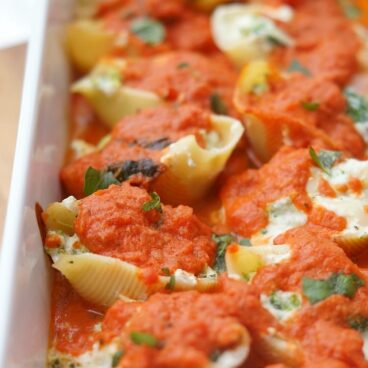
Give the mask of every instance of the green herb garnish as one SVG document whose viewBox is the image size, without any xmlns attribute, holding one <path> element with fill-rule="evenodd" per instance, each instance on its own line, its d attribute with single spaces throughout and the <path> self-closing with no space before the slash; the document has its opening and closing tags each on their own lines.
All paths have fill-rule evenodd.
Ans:
<svg viewBox="0 0 368 368">
<path fill-rule="evenodd" d="M 248 246 L 252 246 L 251 241 L 250 243 L 250 239 L 246 238 L 244 238 L 240 240 L 239 243 L 240 245 L 250 247 Z"/>
<path fill-rule="evenodd" d="M 184 69 L 189 67 L 189 63 L 185 62 L 180 62 L 182 63 L 177 64 L 177 68 L 180 69 Z"/>
<path fill-rule="evenodd" d="M 136 19 L 132 22 L 131 27 L 131 31 L 145 43 L 151 45 L 156 45 L 160 43 L 165 39 L 166 35 L 166 31 L 164 26 L 158 21 L 148 17 L 144 17 Z"/>
<path fill-rule="evenodd" d="M 112 184 L 118 184 L 120 183 L 111 172 L 97 170 L 89 166 L 85 174 L 84 187 L 84 194 L 89 195 L 100 189 L 104 189 L 108 188 Z"/>
<path fill-rule="evenodd" d="M 339 0 L 339 3 L 346 17 L 350 19 L 356 19 L 360 17 L 361 15 L 361 9 L 352 3 L 351 0 Z"/>
<path fill-rule="evenodd" d="M 312 77 L 312 73 L 296 59 L 293 59 L 287 69 L 288 72 L 298 72 L 308 77 Z"/>
<path fill-rule="evenodd" d="M 170 272 L 169 268 L 165 267 L 164 266 L 161 270 L 164 275 L 166 276 L 170 276 Z"/>
<path fill-rule="evenodd" d="M 100 189 L 106 189 L 112 184 L 119 184 L 134 175 L 139 174 L 149 177 L 154 177 L 159 171 L 159 166 L 154 163 L 151 159 L 143 159 L 137 161 L 131 160 L 127 160 L 109 165 L 105 170 L 97 170 L 91 167 L 88 168 L 85 174 L 84 194 L 89 195 Z"/>
<path fill-rule="evenodd" d="M 321 168 L 325 173 L 329 175 L 331 169 L 335 163 L 339 158 L 341 156 L 341 152 L 339 151 L 324 150 L 320 150 L 318 154 L 316 152 L 313 148 L 314 147 L 310 147 L 309 152 L 310 156 L 317 166 Z"/>
<path fill-rule="evenodd" d="M 368 329 L 368 318 L 361 315 L 355 315 L 357 316 L 352 316 L 348 318 L 348 325 L 352 328 L 362 333 L 367 331 Z"/>
<path fill-rule="evenodd" d="M 347 114 L 352 118 L 354 122 L 368 122 L 368 99 L 356 93 L 350 89 L 346 89 L 344 93 L 347 100 Z"/>
<path fill-rule="evenodd" d="M 220 95 L 216 92 L 214 92 L 210 97 L 210 107 L 212 111 L 216 114 L 222 115 L 226 115 L 228 112 L 228 108 L 224 101 L 222 99 Z"/>
<path fill-rule="evenodd" d="M 301 305 L 301 300 L 297 293 L 287 293 L 280 291 L 275 291 L 270 295 L 269 300 L 271 305 L 276 309 L 284 311 L 292 311 L 300 307 Z"/>
<path fill-rule="evenodd" d="M 169 290 L 173 290 L 175 288 L 176 280 L 174 275 L 171 275 L 170 278 L 169 282 L 166 284 L 165 289 Z"/>
<path fill-rule="evenodd" d="M 305 101 L 307 102 L 301 102 L 301 106 L 305 109 L 309 111 L 315 111 L 319 109 L 320 105 L 318 102 L 309 101 L 311 102 Z"/>
<path fill-rule="evenodd" d="M 345 296 L 349 298 L 353 298 L 358 288 L 365 284 L 364 280 L 360 278 L 354 273 L 348 275 L 341 273 L 333 273 L 329 278 L 325 279 L 314 279 L 307 277 L 303 277 L 302 282 L 303 292 L 308 299 L 311 304 L 314 304 L 323 300 L 331 296 L 336 294 Z"/>
<path fill-rule="evenodd" d="M 233 242 L 235 241 L 235 239 L 233 235 L 229 234 L 218 235 L 216 234 L 212 234 L 212 240 L 216 243 L 217 249 L 216 258 L 214 268 L 216 272 L 221 273 L 219 272 L 223 272 L 226 270 L 225 259 L 226 248 Z"/>
<path fill-rule="evenodd" d="M 124 353 L 121 349 L 120 351 L 115 352 L 112 358 L 112 367 L 117 367 Z"/>
<path fill-rule="evenodd" d="M 158 345 L 158 340 L 151 334 L 143 332 L 131 332 L 130 337 L 131 340 L 134 344 L 139 345 L 145 345 L 151 347 L 157 347 Z"/>
<path fill-rule="evenodd" d="M 266 38 L 269 43 L 273 46 L 279 47 L 282 46 L 286 46 L 289 44 L 286 42 L 282 39 L 278 37 L 276 37 L 272 35 L 267 35 Z"/>
<path fill-rule="evenodd" d="M 163 211 L 161 205 L 161 201 L 159 195 L 155 192 L 151 192 L 150 195 L 152 199 L 151 200 L 144 203 L 141 208 L 146 212 L 153 210 L 155 210 L 162 214 Z"/>
</svg>

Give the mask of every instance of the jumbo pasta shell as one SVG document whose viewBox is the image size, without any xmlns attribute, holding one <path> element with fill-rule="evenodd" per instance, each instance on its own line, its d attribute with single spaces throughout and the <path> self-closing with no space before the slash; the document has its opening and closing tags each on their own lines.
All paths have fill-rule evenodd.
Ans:
<svg viewBox="0 0 368 368">
<path fill-rule="evenodd" d="M 226 268 L 229 275 L 233 275 L 244 276 L 250 273 L 255 272 L 262 267 L 264 263 L 261 256 L 251 251 L 246 247 L 239 246 L 234 244 L 228 247 L 225 256 Z"/>
<path fill-rule="evenodd" d="M 81 94 L 87 99 L 94 109 L 96 113 L 105 124 L 111 128 L 122 118 L 128 115 L 134 114 L 144 109 L 157 106 L 163 102 L 155 93 L 139 89 L 124 86 L 122 80 L 126 63 L 126 59 L 114 59 L 100 62 L 89 75 L 81 79 L 72 85 L 72 92 Z"/>
<path fill-rule="evenodd" d="M 212 131 L 218 135 L 219 141 L 204 149 L 198 144 L 194 135 L 187 136 L 170 145 L 167 151 L 161 158 L 161 163 L 165 165 L 167 169 L 157 179 L 154 184 L 154 188 L 160 195 L 164 202 L 172 204 L 189 204 L 194 202 L 205 195 L 219 174 L 224 168 L 228 159 L 235 148 L 243 133 L 244 129 L 242 125 L 238 120 L 225 116 L 215 115 L 211 115 Z"/>
<path fill-rule="evenodd" d="M 60 202 L 54 202 L 49 205 L 43 213 L 42 217 L 46 226 L 46 229 L 49 230 L 60 231 L 68 235 L 74 235 L 74 223 L 77 216 L 77 213 L 69 209 Z"/>
<path fill-rule="evenodd" d="M 110 306 L 118 299 L 120 294 L 128 298 L 136 300 L 142 300 L 148 297 L 148 289 L 146 285 L 139 277 L 140 269 L 128 263 L 109 257 L 98 255 L 91 253 L 76 255 L 69 255 L 65 254 L 61 255 L 58 261 L 52 266 L 61 272 L 68 280 L 74 289 L 86 300 L 97 305 Z"/>
<path fill-rule="evenodd" d="M 333 240 L 343 249 L 348 256 L 355 256 L 361 253 L 365 250 L 368 249 L 368 234 L 360 235 L 360 236 L 356 234 L 344 234 L 340 233 L 333 236 Z"/>
<path fill-rule="evenodd" d="M 264 359 L 266 364 L 276 364 L 278 363 L 285 364 L 287 367 L 294 368 L 300 367 L 303 363 L 304 359 L 303 355 L 303 351 L 299 344 L 295 341 L 289 340 L 279 334 L 268 335 L 264 334 L 258 338 L 256 344 L 254 344 L 257 350 Z"/>
<path fill-rule="evenodd" d="M 69 55 L 73 63 L 78 70 L 83 73 L 87 72 L 93 68 L 99 60 L 101 58 L 110 52 L 114 45 L 115 38 L 113 33 L 105 30 L 100 22 L 93 20 L 77 20 L 69 25 L 66 32 L 66 47 Z"/>
<path fill-rule="evenodd" d="M 247 329 L 243 325 L 238 325 L 241 330 L 242 337 L 240 343 L 236 346 L 234 348 L 223 351 L 217 359 L 216 361 L 209 364 L 207 368 L 236 368 L 241 367 L 248 357 L 250 351 L 251 339 L 250 335 Z"/>
<path fill-rule="evenodd" d="M 282 146 L 283 142 L 283 138 L 282 131 L 279 126 L 273 124 L 269 124 L 263 121 L 263 120 L 252 114 L 247 114 L 243 117 L 246 123 L 246 129 L 247 135 L 254 151 L 257 157 L 263 162 L 267 162 L 278 150 Z"/>
<path fill-rule="evenodd" d="M 61 254 L 57 262 L 54 263 L 53 267 L 61 272 L 68 280 L 72 286 L 84 299 L 97 305 L 110 306 L 119 298 L 125 298 L 135 300 L 143 300 L 156 291 L 165 289 L 185 291 L 186 290 L 194 290 L 205 291 L 210 290 L 217 286 L 217 277 L 200 278 L 181 270 L 177 270 L 173 276 L 160 276 L 156 283 L 148 285 L 143 282 L 141 269 L 129 263 L 111 257 L 99 255 L 91 253 L 83 253 L 85 254 L 73 255 Z M 174 277 L 175 281 L 170 287 L 171 277 Z"/>
</svg>

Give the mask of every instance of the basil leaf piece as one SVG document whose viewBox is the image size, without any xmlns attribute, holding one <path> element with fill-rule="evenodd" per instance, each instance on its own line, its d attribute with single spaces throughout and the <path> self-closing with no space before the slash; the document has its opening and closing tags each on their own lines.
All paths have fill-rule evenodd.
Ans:
<svg viewBox="0 0 368 368">
<path fill-rule="evenodd" d="M 100 189 L 106 189 L 112 184 L 118 184 L 120 183 L 114 176 L 111 172 L 101 171 L 95 169 L 91 167 L 89 167 L 86 172 L 85 175 L 84 190 L 83 190 L 86 195 L 89 195 Z"/>
<path fill-rule="evenodd" d="M 347 322 L 348 324 L 351 328 L 363 333 L 367 331 L 368 329 L 368 318 L 361 315 L 355 315 L 357 316 L 352 316 L 348 318 Z"/>
<path fill-rule="evenodd" d="M 163 211 L 161 205 L 161 201 L 159 195 L 155 192 L 151 192 L 150 195 L 152 199 L 151 200 L 144 203 L 141 208 L 146 212 L 153 210 L 155 210 L 162 214 Z"/>
<path fill-rule="evenodd" d="M 309 148 L 309 153 L 312 159 L 316 165 L 322 169 L 325 173 L 329 175 L 331 169 L 335 163 L 340 157 L 342 153 L 340 151 L 324 150 L 320 150 L 318 154 L 316 152 L 312 147 Z"/>
<path fill-rule="evenodd" d="M 164 26 L 158 21 L 148 17 L 144 17 L 136 19 L 132 22 L 131 27 L 131 31 L 144 42 L 149 45 L 156 45 L 160 43 L 165 39 L 166 35 L 166 31 Z"/>
<path fill-rule="evenodd" d="M 227 106 L 218 93 L 219 92 L 214 92 L 210 97 L 210 107 L 212 111 L 216 114 L 223 115 L 227 115 L 228 111 L 228 107 Z"/>
<path fill-rule="evenodd" d="M 347 108 L 346 113 L 352 118 L 354 122 L 360 122 L 358 123 L 368 122 L 368 99 L 356 93 L 350 89 L 346 89 L 344 92 L 347 102 Z"/>
<path fill-rule="evenodd" d="M 312 73 L 296 59 L 293 59 L 287 69 L 288 72 L 298 72 L 308 77 L 312 77 Z"/>
<path fill-rule="evenodd" d="M 151 347 L 157 347 L 158 345 L 158 341 L 155 336 L 154 336 L 151 334 L 143 332 L 131 332 L 130 337 L 131 340 L 134 344 L 139 345 L 145 345 Z"/>
<path fill-rule="evenodd" d="M 314 304 L 323 300 L 331 296 L 336 294 L 345 296 L 349 298 L 353 298 L 358 288 L 365 284 L 364 280 L 363 280 L 353 273 L 346 275 L 342 273 L 333 273 L 329 278 L 325 279 L 314 279 L 307 277 L 303 277 L 302 284 L 303 292 L 308 299 L 311 304 Z"/>
<path fill-rule="evenodd" d="M 121 349 L 120 351 L 115 352 L 112 358 L 112 366 L 113 368 L 118 366 L 119 363 L 124 353 Z"/>
<path fill-rule="evenodd" d="M 230 234 L 221 234 L 223 235 L 212 234 L 212 240 L 216 243 L 217 249 L 216 258 L 214 268 L 217 273 L 224 272 L 226 271 L 225 258 L 226 249 L 231 243 L 235 241 L 234 235 Z"/>
<path fill-rule="evenodd" d="M 307 102 L 302 102 L 301 104 L 303 108 L 309 111 L 315 111 L 319 109 L 320 104 L 317 102 L 309 101 L 311 102 L 305 101 Z"/>
</svg>

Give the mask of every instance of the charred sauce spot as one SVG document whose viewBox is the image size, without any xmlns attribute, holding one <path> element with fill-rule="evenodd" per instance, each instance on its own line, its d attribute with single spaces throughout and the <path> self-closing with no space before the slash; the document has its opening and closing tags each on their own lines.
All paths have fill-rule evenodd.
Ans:
<svg viewBox="0 0 368 368">
<path fill-rule="evenodd" d="M 113 173 L 114 177 L 119 181 L 122 182 L 128 179 L 134 175 L 141 174 L 147 177 L 152 177 L 156 176 L 159 172 L 159 165 L 155 164 L 153 160 L 149 159 L 143 159 L 138 161 L 132 160 L 128 160 L 113 164 L 107 167 L 107 171 Z"/>
<path fill-rule="evenodd" d="M 137 145 L 138 145 L 144 148 L 152 150 L 161 150 L 165 148 L 171 144 L 172 142 L 167 137 L 163 137 L 153 141 L 138 140 L 134 141 L 129 144 L 130 146 Z"/>
</svg>

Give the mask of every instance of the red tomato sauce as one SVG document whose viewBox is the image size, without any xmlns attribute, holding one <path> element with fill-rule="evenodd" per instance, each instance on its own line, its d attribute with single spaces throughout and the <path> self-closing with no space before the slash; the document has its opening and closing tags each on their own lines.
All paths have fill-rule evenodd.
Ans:
<svg viewBox="0 0 368 368">
<path fill-rule="evenodd" d="M 158 293 L 150 298 L 146 303 L 137 303 L 136 312 L 132 312 L 132 303 L 118 302 L 108 311 L 104 321 L 103 332 L 109 333 L 110 328 L 116 334 L 120 334 L 122 341 L 122 349 L 126 352 L 120 362 L 119 368 L 128 367 L 202 367 L 209 363 L 210 356 L 216 352 L 232 348 L 240 342 L 242 331 L 244 327 L 249 331 L 252 339 L 256 340 L 267 331 L 267 327 L 281 328 L 268 312 L 262 309 L 255 289 L 243 282 L 223 279 L 219 290 L 212 294 L 200 293 L 195 291 L 167 294 Z M 147 332 L 156 338 L 160 346 L 156 348 L 135 345 L 130 338 L 132 332 Z"/>
<path fill-rule="evenodd" d="M 164 99 L 181 104 L 186 103 L 194 103 L 201 107 L 211 110 L 211 97 L 214 93 L 218 94 L 226 106 L 230 115 L 237 116 L 232 100 L 237 74 L 234 69 L 224 57 L 212 58 L 211 59 L 197 53 L 183 52 L 168 53 L 149 59 L 139 59 L 129 62 L 127 67 L 124 71 L 124 80 L 127 86 L 133 87 L 154 92 Z"/>
<path fill-rule="evenodd" d="M 179 268 L 197 274 L 204 270 L 206 265 L 212 265 L 215 253 L 215 246 L 211 238 L 211 229 L 199 221 L 190 207 L 182 206 L 174 207 L 162 205 L 162 214 L 155 210 L 145 212 L 142 208 L 143 203 L 149 202 L 151 198 L 145 190 L 124 183 L 120 186 L 112 186 L 106 190 L 101 190 L 81 200 L 79 212 L 75 225 L 76 234 L 80 237 L 81 242 L 92 252 L 121 259 L 143 268 L 152 269 L 160 274 L 163 268 L 167 268 L 172 272 Z"/>
<path fill-rule="evenodd" d="M 287 325 L 288 331 L 292 336 L 300 341 L 305 352 L 306 358 L 308 362 L 329 359 L 340 361 L 350 367 L 366 367 L 368 364 L 364 359 L 362 351 L 362 339 L 359 333 L 348 326 L 348 318 L 357 315 L 368 316 L 368 309 L 366 301 L 368 296 L 368 287 L 364 285 L 358 289 L 355 295 L 352 299 L 339 295 L 333 295 L 315 304 L 306 303 Z M 302 291 L 302 278 L 306 276 L 315 279 L 325 279 L 333 273 L 341 272 L 345 274 L 354 273 L 367 282 L 366 278 L 359 269 L 329 237 L 328 231 L 312 224 L 289 231 L 277 239 L 278 244 L 289 244 L 292 248 L 292 255 L 289 260 L 281 264 L 267 267 L 259 271 L 253 280 L 254 285 L 258 286 L 263 291 L 267 290 L 271 292 L 276 289 Z"/>
<path fill-rule="evenodd" d="M 295 59 L 310 70 L 313 76 L 320 77 L 333 81 L 341 85 L 346 84 L 352 76 L 358 69 L 358 65 L 356 56 L 361 45 L 359 40 L 353 29 L 352 24 L 344 15 L 338 1 L 332 0 L 325 0 L 323 1 L 296 1 L 291 2 L 294 10 L 294 15 L 291 21 L 279 24 L 291 37 L 296 42 L 293 47 L 284 48 L 280 47 L 275 49 L 272 59 L 277 64 L 286 69 L 291 63 Z"/>
<path fill-rule="evenodd" d="M 88 303 L 81 298 L 70 286 L 63 276 L 58 272 L 53 272 L 53 288 L 51 310 L 51 328 L 53 341 L 52 342 L 56 349 L 63 353 L 77 356 L 86 351 L 90 350 L 97 340 L 98 334 L 95 326 L 102 321 L 104 314 L 104 310 Z"/>
<path fill-rule="evenodd" d="M 360 158 L 364 157 L 364 143 L 362 138 L 355 128 L 353 122 L 346 114 L 346 102 L 342 92 L 336 84 L 320 78 L 310 78 L 296 73 L 287 78 L 279 78 L 270 80 L 268 84 L 269 90 L 259 96 L 251 94 L 242 97 L 240 104 L 245 113 L 257 116 L 268 126 L 278 125 L 278 131 L 284 126 L 288 127 L 290 143 L 297 147 L 313 146 L 330 148 L 344 151 Z"/>
<path fill-rule="evenodd" d="M 305 189 L 307 181 L 310 175 L 310 170 L 312 163 L 309 154 L 307 150 L 295 150 L 289 147 L 284 147 L 280 151 L 270 162 L 257 171 L 253 170 L 246 171 L 242 174 L 230 178 L 224 186 L 220 194 L 225 208 L 227 223 L 234 231 L 244 236 L 249 236 L 266 226 L 268 222 L 268 216 L 266 210 L 267 204 L 282 198 L 289 196 L 297 207 L 305 212 L 311 207 L 311 203 Z"/>
<path fill-rule="evenodd" d="M 209 15 L 195 11 L 186 6 L 185 1 L 177 0 L 162 1 L 158 0 L 141 1 L 133 0 L 131 1 L 125 1 L 107 2 L 101 5 L 97 18 L 102 20 L 105 28 L 119 35 L 123 33 L 127 35 L 127 45 L 119 47 L 118 45 L 112 53 L 118 56 L 148 56 L 171 50 L 181 50 L 196 51 L 208 53 L 219 53 L 212 39 Z M 160 22 L 164 28 L 166 35 L 161 43 L 153 45 L 147 44 L 132 32 L 132 26 L 136 20 L 148 16 Z"/>
<path fill-rule="evenodd" d="M 83 197 L 84 179 L 86 171 L 90 167 L 100 170 L 106 169 L 109 165 L 121 163 L 128 160 L 139 161 L 137 160 L 151 159 L 157 166 L 161 166 L 159 160 L 167 146 L 183 137 L 191 134 L 195 135 L 198 143 L 204 145 L 203 135 L 200 134 L 201 131 L 208 131 L 211 127 L 208 112 L 197 107 L 189 105 L 178 108 L 174 106 L 166 106 L 145 110 L 137 115 L 127 117 L 115 126 L 111 133 L 111 139 L 104 148 L 99 151 L 91 153 L 71 162 L 62 168 L 61 173 L 61 179 L 68 194 L 73 195 L 79 198 Z M 135 183 L 144 183 L 150 180 L 150 178 L 135 175 L 129 180 Z"/>
</svg>

